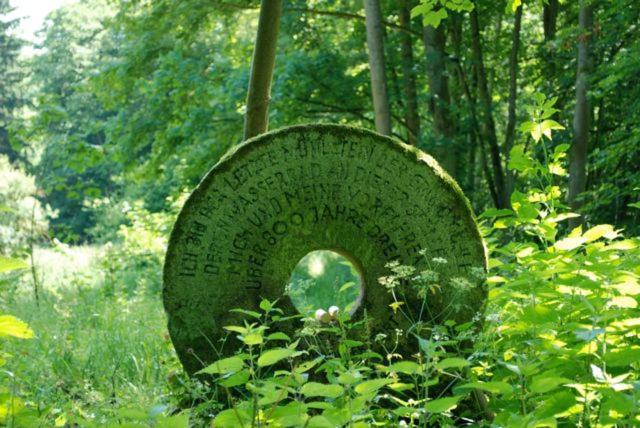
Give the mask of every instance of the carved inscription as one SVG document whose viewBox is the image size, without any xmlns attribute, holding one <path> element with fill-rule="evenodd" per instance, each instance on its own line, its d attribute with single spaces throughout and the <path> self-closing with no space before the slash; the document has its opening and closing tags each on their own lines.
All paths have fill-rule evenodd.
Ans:
<svg viewBox="0 0 640 428">
<path fill-rule="evenodd" d="M 249 305 L 261 296 L 278 297 L 299 258 L 313 250 L 332 249 L 346 253 L 361 265 L 365 274 L 365 301 L 368 293 L 386 293 L 375 284 L 386 262 L 398 260 L 406 264 L 418 265 L 426 259 L 419 251 L 425 250 L 427 258 L 440 257 L 448 260 L 452 274 L 484 263 L 483 247 L 466 202 L 454 183 L 424 154 L 372 133 L 345 127 L 319 125 L 293 128 L 262 136 L 247 143 L 213 169 L 186 203 L 172 234 L 165 271 L 165 303 L 170 319 L 179 319 L 182 324 L 208 332 L 215 338 L 229 309 Z M 183 349 L 195 335 L 172 330 L 172 337 L 185 366 L 191 364 Z M 218 307 L 207 322 L 201 318 L 206 315 L 190 313 L 190 307 Z"/>
</svg>

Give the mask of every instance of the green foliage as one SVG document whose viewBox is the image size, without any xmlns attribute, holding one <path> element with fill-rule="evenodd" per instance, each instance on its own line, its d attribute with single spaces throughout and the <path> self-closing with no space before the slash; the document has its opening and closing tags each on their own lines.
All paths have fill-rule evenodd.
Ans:
<svg viewBox="0 0 640 428">
<path fill-rule="evenodd" d="M 470 0 L 421 0 L 419 5 L 414 7 L 411 11 L 411 17 L 422 16 L 424 25 L 429 26 L 438 27 L 443 20 L 449 16 L 447 10 L 455 12 L 470 11 L 474 9 L 474 3 Z"/>
<path fill-rule="evenodd" d="M 287 287 L 287 293 L 297 310 L 301 313 L 308 316 L 312 314 L 318 309 L 328 310 L 331 306 L 335 306 L 344 311 L 351 312 L 355 307 L 361 293 L 362 279 L 356 268 L 348 259 L 332 251 L 320 250 L 311 252 L 301 259 L 294 269 Z"/>
<path fill-rule="evenodd" d="M 35 179 L 9 163 L 7 157 L 0 155 L 0 208 L 0 256 L 20 253 L 24 253 L 32 241 L 38 241 L 47 232 L 48 224 L 46 216 L 51 213 L 36 197 Z"/>
</svg>

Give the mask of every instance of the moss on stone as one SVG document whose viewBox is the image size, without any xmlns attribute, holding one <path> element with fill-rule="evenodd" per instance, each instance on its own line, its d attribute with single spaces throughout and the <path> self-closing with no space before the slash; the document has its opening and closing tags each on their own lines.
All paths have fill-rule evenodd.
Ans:
<svg viewBox="0 0 640 428">
<path fill-rule="evenodd" d="M 469 275 L 473 267 L 486 268 L 485 250 L 469 204 L 455 181 L 443 171 L 434 159 L 415 148 L 367 130 L 340 125 L 298 125 L 263 134 L 234 147 L 207 174 L 184 205 L 172 232 L 164 268 L 164 302 L 169 320 L 169 330 L 178 354 L 187 371 L 191 374 L 234 347 L 224 343 L 224 326 L 241 322 L 238 315 L 228 312 L 233 308 L 256 309 L 262 298 L 279 298 L 297 261 L 310 251 L 326 248 L 344 254 L 356 263 L 362 271 L 365 285 L 364 300 L 355 316 L 361 316 L 365 308 L 373 319 L 373 329 L 406 328 L 405 321 L 390 311 L 391 296 L 378 282 L 379 277 L 387 274 L 385 263 L 394 260 L 427 268 L 432 257 L 448 259 L 443 271 L 443 285 L 450 278 Z M 486 293 L 482 285 L 477 282 L 462 294 L 447 286 L 427 301 L 435 323 L 450 319 L 469 321 L 482 308 Z M 288 298 L 282 299 L 283 309 L 291 314 L 295 311 Z M 419 305 L 420 298 L 409 293 L 407 305 Z M 426 259 L 417 253 L 422 249 L 426 251 Z"/>
</svg>

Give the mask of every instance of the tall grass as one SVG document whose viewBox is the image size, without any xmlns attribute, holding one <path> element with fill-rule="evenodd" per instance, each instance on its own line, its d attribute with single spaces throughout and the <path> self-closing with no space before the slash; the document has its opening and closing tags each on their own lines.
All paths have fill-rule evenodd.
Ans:
<svg viewBox="0 0 640 428">
<path fill-rule="evenodd" d="M 38 271 L 42 279 L 42 298 L 39 308 L 31 295 L 28 274 L 17 288 L 4 293 L 3 310 L 28 322 L 37 335 L 33 340 L 3 342 L 4 350 L 12 355 L 4 368 L 12 379 L 3 381 L 26 402 L 31 402 L 45 420 L 59 415 L 72 413 L 99 422 L 111 417 L 116 410 L 125 407 L 148 409 L 168 402 L 170 393 L 167 378 L 170 372 L 180 367 L 166 332 L 166 320 L 159 293 L 144 288 L 127 292 L 124 286 L 114 292 L 109 280 L 99 267 L 98 258 L 104 255 L 101 249 L 92 247 L 76 248 L 64 251 L 42 250 L 38 252 Z"/>
</svg>

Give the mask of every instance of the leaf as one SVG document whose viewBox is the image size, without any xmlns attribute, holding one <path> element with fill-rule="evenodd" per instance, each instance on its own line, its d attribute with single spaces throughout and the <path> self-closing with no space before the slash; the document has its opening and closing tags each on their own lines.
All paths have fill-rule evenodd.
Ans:
<svg viewBox="0 0 640 428">
<path fill-rule="evenodd" d="M 2 315 L 0 318 L 0 337 L 7 337 L 7 336 L 25 339 L 29 339 L 34 337 L 34 333 L 28 325 L 28 324 L 17 318 L 13 316 L 9 315 Z"/>
<path fill-rule="evenodd" d="M 462 358 L 455 357 L 451 358 L 447 358 L 441 361 L 436 364 L 436 368 L 440 370 L 444 370 L 450 368 L 462 368 L 470 365 L 470 362 Z"/>
<path fill-rule="evenodd" d="M 338 292 L 341 293 L 355 286 L 355 282 L 351 281 L 349 281 L 342 285 Z"/>
<path fill-rule="evenodd" d="M 563 177 L 567 175 L 567 171 L 566 170 L 562 165 L 561 163 L 557 162 L 553 162 L 549 164 L 549 172 L 552 174 Z"/>
<path fill-rule="evenodd" d="M 579 247 L 586 242 L 586 239 L 582 237 L 569 237 L 561 240 L 555 243 L 554 248 L 561 251 L 570 251 L 574 249 Z"/>
<path fill-rule="evenodd" d="M 411 374 L 415 374 L 421 371 L 420 365 L 414 362 L 410 361 L 403 361 L 392 364 L 389 368 L 389 371 L 398 373 Z"/>
<path fill-rule="evenodd" d="M 261 314 L 257 312 L 243 309 L 239 309 L 235 308 L 237 309 L 231 309 L 230 312 L 240 313 L 243 314 L 248 315 L 252 317 L 257 318 L 259 319 L 261 316 Z"/>
<path fill-rule="evenodd" d="M 309 382 L 302 386 L 300 393 L 307 397 L 316 397 L 316 396 L 332 398 L 336 398 L 342 395 L 344 391 L 343 387 L 339 385 L 333 384 L 323 384 L 315 382 Z"/>
<path fill-rule="evenodd" d="M 257 363 L 259 367 L 269 366 L 274 364 L 280 361 L 293 355 L 296 351 L 295 349 L 283 348 L 279 348 L 275 349 L 271 349 L 267 351 L 262 353 L 258 359 Z"/>
<path fill-rule="evenodd" d="M 535 411 L 536 417 L 541 418 L 553 417 L 568 410 L 570 408 L 576 404 L 575 396 L 571 392 L 565 391 L 561 391 L 545 399 L 542 405 Z"/>
<path fill-rule="evenodd" d="M 510 154 L 508 167 L 513 170 L 521 172 L 525 171 L 532 166 L 532 162 L 528 155 L 525 152 L 524 145 L 518 144 L 520 145 L 516 145 L 511 149 Z"/>
<path fill-rule="evenodd" d="M 29 268 L 29 264 L 21 260 L 0 256 L 0 274 L 16 270 L 25 269 Z"/>
<path fill-rule="evenodd" d="M 637 307 L 638 303 L 636 299 L 632 297 L 628 296 L 615 296 L 608 301 L 606 306 L 609 308 L 612 307 L 617 307 L 623 309 L 633 309 Z"/>
<path fill-rule="evenodd" d="M 623 348 L 611 350 L 604 355 L 604 360 L 607 365 L 611 367 L 620 367 L 627 366 L 635 362 L 640 361 L 640 346 L 632 346 Z"/>
<path fill-rule="evenodd" d="M 462 390 L 477 389 L 485 391 L 496 394 L 504 394 L 512 392 L 512 387 L 507 383 L 503 381 L 493 381 L 489 382 L 473 382 L 454 387 L 454 391 Z"/>
<path fill-rule="evenodd" d="M 553 120 L 548 119 L 543 121 L 540 125 L 540 129 L 541 133 L 549 139 L 551 140 L 552 138 L 551 131 L 554 130 L 561 130 L 565 129 L 564 126 Z"/>
<path fill-rule="evenodd" d="M 219 384 L 225 387 L 230 388 L 236 386 L 244 385 L 248 381 L 250 377 L 250 373 L 248 369 L 244 369 L 238 372 L 218 381 Z"/>
<path fill-rule="evenodd" d="M 161 416 L 156 418 L 154 426 L 156 428 L 189 428 L 189 419 L 190 421 L 189 413 L 181 413 L 181 414 L 170 416 Z"/>
<path fill-rule="evenodd" d="M 391 379 L 384 378 L 382 379 L 373 379 L 365 381 L 359 384 L 354 388 L 355 392 L 359 394 L 366 395 L 376 391 L 388 384 L 395 382 Z"/>
<path fill-rule="evenodd" d="M 599 382 L 607 382 L 607 377 L 603 370 L 599 367 L 593 364 L 590 365 L 592 374 L 595 380 Z"/>
<path fill-rule="evenodd" d="M 262 344 L 263 342 L 263 337 L 261 334 L 257 333 L 250 333 L 245 336 L 242 336 L 241 340 L 246 344 L 252 346 L 250 345 L 255 345 Z"/>
<path fill-rule="evenodd" d="M 591 242 L 601 238 L 603 236 L 608 239 L 612 239 L 618 236 L 614 230 L 613 226 L 606 224 L 602 224 L 593 227 L 586 231 L 583 235 L 587 242 Z"/>
<path fill-rule="evenodd" d="M 556 388 L 561 385 L 566 384 L 571 382 L 570 379 L 558 376 L 544 374 L 542 375 L 536 376 L 533 378 L 529 387 L 530 391 L 534 393 L 545 393 L 550 391 Z"/>
<path fill-rule="evenodd" d="M 443 19 L 447 18 L 448 14 L 445 8 L 441 8 L 436 11 L 431 11 L 423 15 L 423 26 L 432 26 L 437 29 Z"/>
<path fill-rule="evenodd" d="M 248 331 L 248 329 L 243 327 L 237 326 L 224 326 L 223 328 L 226 330 L 239 333 L 242 334 L 246 334 Z"/>
<path fill-rule="evenodd" d="M 549 217 L 546 219 L 548 222 L 555 223 L 560 222 L 567 219 L 580 217 L 580 215 L 575 213 L 564 213 L 558 215 L 554 217 Z"/>
<path fill-rule="evenodd" d="M 446 412 L 456 407 L 458 402 L 463 396 L 453 396 L 451 397 L 447 397 L 431 400 L 425 404 L 425 411 L 432 413 L 441 413 Z"/>
<path fill-rule="evenodd" d="M 211 364 L 205 368 L 197 372 L 197 374 L 217 374 L 234 373 L 240 371 L 244 367 L 244 363 L 242 359 L 238 357 L 229 357 L 217 361 Z"/>
<path fill-rule="evenodd" d="M 225 427 L 234 428 L 241 427 L 250 425 L 251 417 L 247 410 L 238 408 L 224 410 L 216 415 L 213 424 L 216 428 L 227 428 Z"/>
<path fill-rule="evenodd" d="M 280 340 L 289 341 L 291 340 L 289 336 L 282 332 L 276 332 L 267 336 L 267 340 Z"/>
<path fill-rule="evenodd" d="M 272 305 L 270 301 L 266 299 L 264 299 L 260 302 L 259 306 L 264 312 L 268 312 L 272 307 Z"/>
</svg>

